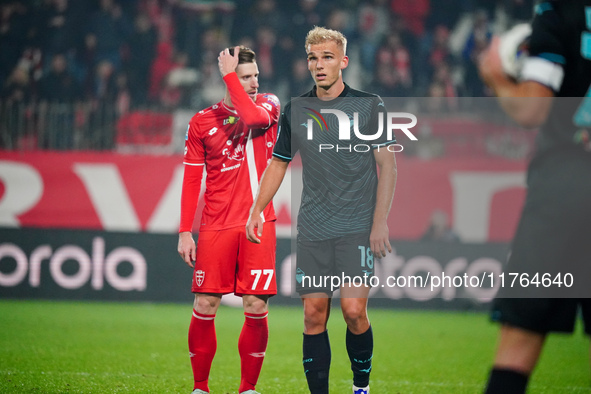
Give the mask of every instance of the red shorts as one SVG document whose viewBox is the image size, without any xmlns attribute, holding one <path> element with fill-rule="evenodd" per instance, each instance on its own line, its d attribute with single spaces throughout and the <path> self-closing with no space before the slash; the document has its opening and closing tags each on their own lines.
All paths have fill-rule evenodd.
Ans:
<svg viewBox="0 0 591 394">
<path fill-rule="evenodd" d="M 261 295 L 275 295 L 277 291 L 275 269 L 276 247 L 276 239 L 275 222 L 265 222 L 260 244 L 252 243 L 246 239 L 245 226 L 216 231 L 204 231 L 199 233 L 197 244 L 197 252 L 192 284 L 192 293 L 215 293 L 224 294 L 233 293 L 239 296 L 246 294 Z"/>
</svg>

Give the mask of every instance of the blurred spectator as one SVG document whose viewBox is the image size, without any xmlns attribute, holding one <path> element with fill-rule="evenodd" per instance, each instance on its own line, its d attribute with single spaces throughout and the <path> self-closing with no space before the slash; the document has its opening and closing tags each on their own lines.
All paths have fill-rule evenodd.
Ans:
<svg viewBox="0 0 591 394">
<path fill-rule="evenodd" d="M 4 1 L 0 3 L 0 80 L 5 81 L 16 65 L 25 47 L 29 22 L 27 18 L 27 9 L 21 1 Z"/>
<path fill-rule="evenodd" d="M 367 70 L 374 70 L 375 66 L 375 60 L 377 49 L 388 31 L 389 19 L 389 11 L 387 7 L 387 0 L 373 0 L 369 2 L 362 2 L 357 11 L 357 27 L 359 36 L 360 52 L 360 58 L 362 66 Z"/>
<path fill-rule="evenodd" d="M 467 95 L 473 97 L 480 97 L 485 96 L 485 87 L 480 77 L 476 66 L 479 55 L 487 46 L 492 36 L 492 31 L 486 11 L 482 10 L 475 11 L 473 26 L 472 30 L 465 44 L 462 54 L 464 63 L 466 91 Z"/>
<path fill-rule="evenodd" d="M 95 69 L 93 91 L 89 101 L 90 105 L 87 109 L 87 117 L 88 131 L 83 137 L 87 145 L 92 146 L 96 149 L 111 149 L 114 145 L 114 126 L 119 114 L 119 109 L 127 110 L 125 100 L 128 100 L 127 82 L 124 74 L 117 74 L 114 64 L 107 60 L 102 60 L 97 65 Z"/>
<path fill-rule="evenodd" d="M 457 234 L 453 231 L 449 224 L 448 215 L 443 211 L 439 210 L 435 210 L 432 214 L 430 224 L 428 228 L 421 238 L 422 241 L 430 241 L 453 242 L 459 242 L 459 238 Z"/>
<path fill-rule="evenodd" d="M 445 26 L 439 25 L 435 27 L 433 34 L 433 39 L 430 48 L 428 58 L 428 64 L 432 67 L 431 71 L 432 71 L 442 64 L 450 64 L 452 60 L 452 57 L 449 46 L 449 29 Z"/>
<path fill-rule="evenodd" d="M 42 16 L 44 17 L 39 28 L 39 33 L 42 44 L 42 50 L 47 60 L 49 60 L 57 53 L 67 53 L 73 49 L 76 45 L 79 24 L 78 19 L 79 15 L 75 14 L 70 6 L 69 0 L 50 0 L 47 5 L 47 8 L 42 11 Z"/>
<path fill-rule="evenodd" d="M 1 91 L 0 96 L 4 101 L 7 104 L 11 105 L 20 103 L 27 104 L 31 101 L 32 97 L 31 79 L 29 75 L 28 70 L 24 67 L 17 65 L 13 70 L 3 86 Z"/>
<path fill-rule="evenodd" d="M 127 16 L 123 12 L 121 6 L 113 0 L 100 0 L 100 9 L 92 14 L 88 22 L 88 35 L 93 36 L 96 43 L 96 61 L 106 60 L 112 63 L 118 70 L 121 64 L 120 50 L 123 43 L 130 35 L 132 28 Z"/>
<path fill-rule="evenodd" d="M 437 0 L 430 1 L 430 11 L 425 22 L 427 30 L 432 30 L 437 26 L 444 26 L 450 30 L 452 30 L 463 13 L 469 11 L 465 0 L 455 1 L 451 7 L 449 1 Z"/>
<path fill-rule="evenodd" d="M 425 27 L 425 21 L 429 13 L 430 7 L 430 0 L 415 0 L 411 1 L 405 0 L 391 0 L 391 8 L 394 13 L 402 17 L 408 30 L 418 37 L 424 33 Z"/>
<path fill-rule="evenodd" d="M 131 94 L 128 81 L 129 79 L 126 73 L 120 72 L 116 78 L 116 89 L 117 93 L 116 104 L 116 113 L 118 117 L 124 116 L 130 111 L 131 101 Z"/>
<path fill-rule="evenodd" d="M 174 48 L 170 42 L 161 42 L 157 45 L 156 56 L 151 66 L 150 73 L 150 80 L 148 96 L 150 100 L 154 102 L 158 101 L 165 82 L 165 79 L 169 72 L 175 67 L 174 56 Z"/>
<path fill-rule="evenodd" d="M 148 15 L 158 34 L 158 41 L 172 41 L 174 34 L 174 28 L 172 12 L 172 3 L 167 1 L 155 0 L 138 0 L 138 11 L 141 13 L 145 13 Z"/>
<path fill-rule="evenodd" d="M 382 97 L 407 97 L 410 93 L 408 86 L 404 84 L 399 75 L 397 70 L 390 65 L 385 63 L 378 65 L 372 81 L 367 90 L 379 95 Z"/>
<path fill-rule="evenodd" d="M 327 7 L 321 4 L 319 0 L 298 0 L 297 5 L 297 9 L 291 16 L 291 24 L 292 26 L 290 34 L 295 37 L 300 38 L 300 37 L 305 38 L 306 34 L 314 26 L 324 26 L 324 21 L 323 16 L 328 14 Z"/>
<path fill-rule="evenodd" d="M 457 91 L 450 72 L 450 68 L 447 63 L 444 62 L 437 65 L 433 73 L 432 88 L 434 87 L 440 92 L 435 92 L 431 89 L 429 96 L 432 97 L 445 97 L 446 108 L 449 110 L 456 110 L 458 105 L 457 98 Z"/>
<path fill-rule="evenodd" d="M 13 70 L 8 79 L 0 91 L 0 147 L 12 149 L 19 146 L 19 141 L 24 134 L 29 132 L 32 117 L 32 113 L 29 109 L 32 103 L 31 94 L 30 77 L 28 71 L 25 67 L 18 65 Z"/>
<path fill-rule="evenodd" d="M 435 72 L 435 70 L 440 64 L 445 63 L 449 65 L 453 64 L 453 56 L 450 49 L 449 40 L 450 33 L 448 28 L 443 25 L 437 25 L 433 30 L 428 32 L 422 37 L 420 45 L 420 57 L 421 61 L 417 62 L 416 66 L 417 78 L 415 78 L 415 89 L 419 91 L 424 91 L 424 87 L 429 85 L 432 80 L 432 76 Z"/>
<path fill-rule="evenodd" d="M 116 101 L 117 90 L 114 64 L 107 60 L 102 60 L 97 64 L 94 79 L 93 88 L 91 92 L 91 99 L 99 101 L 112 102 Z"/>
<path fill-rule="evenodd" d="M 295 59 L 292 63 L 292 70 L 291 75 L 289 79 L 289 88 L 288 97 L 297 97 L 309 90 L 311 85 L 313 81 L 309 72 L 306 59 L 301 57 Z"/>
<path fill-rule="evenodd" d="M 40 142 L 43 147 L 51 149 L 59 149 L 61 150 L 74 148 L 75 122 L 75 111 L 76 105 L 81 98 L 81 89 L 74 75 L 67 70 L 67 58 L 62 54 L 55 54 L 51 61 L 51 70 L 43 76 L 39 82 L 39 96 L 41 101 L 40 114 Z"/>
<path fill-rule="evenodd" d="M 278 76 L 276 70 L 276 62 L 288 61 L 288 59 L 283 59 L 278 56 L 277 37 L 275 31 L 268 26 L 264 25 L 258 27 L 256 31 L 256 38 L 253 50 L 254 49 L 256 53 L 256 61 L 260 72 L 259 79 L 260 84 L 267 87 L 268 90 L 276 90 L 274 86 Z"/>
<path fill-rule="evenodd" d="M 166 76 L 164 82 L 164 86 L 160 95 L 160 103 L 166 108 L 173 108 L 178 106 L 182 106 L 186 107 L 190 106 L 190 102 L 191 92 L 196 85 L 199 79 L 197 70 L 189 67 L 187 54 L 180 52 L 176 53 L 173 67 Z"/>
<path fill-rule="evenodd" d="M 403 44 L 399 34 L 393 33 L 387 36 L 383 44 L 378 49 L 376 56 L 376 66 L 378 69 L 383 65 L 391 67 L 396 71 L 398 81 L 404 89 L 410 89 L 412 84 L 411 65 L 411 59 L 409 51 Z"/>
<path fill-rule="evenodd" d="M 39 82 L 39 96 L 40 100 L 55 103 L 74 103 L 82 98 L 82 92 L 79 84 L 73 74 L 69 71 L 66 56 L 63 54 L 56 54 L 52 57 L 50 71 L 43 75 Z"/>
<path fill-rule="evenodd" d="M 143 105 L 147 103 L 149 82 L 150 78 L 150 69 L 155 57 L 157 41 L 157 33 L 152 24 L 147 14 L 141 13 L 136 16 L 135 23 L 135 28 L 128 41 L 128 58 L 125 67 L 127 72 L 129 87 L 131 94 L 131 98 L 135 105 Z"/>
<path fill-rule="evenodd" d="M 254 3 L 247 11 L 250 17 L 246 18 L 236 18 L 235 21 L 234 31 L 241 36 L 245 36 L 255 37 L 257 27 L 263 25 L 267 26 L 274 31 L 274 33 L 281 36 L 287 32 L 286 16 L 278 6 L 276 0 L 256 0 Z M 233 39 L 237 39 L 238 37 L 234 35 Z"/>
<path fill-rule="evenodd" d="M 356 28 L 353 15 L 350 11 L 344 8 L 335 8 L 331 10 L 326 19 L 326 27 L 334 30 L 339 31 L 345 35 L 350 42 L 357 38 Z"/>
</svg>

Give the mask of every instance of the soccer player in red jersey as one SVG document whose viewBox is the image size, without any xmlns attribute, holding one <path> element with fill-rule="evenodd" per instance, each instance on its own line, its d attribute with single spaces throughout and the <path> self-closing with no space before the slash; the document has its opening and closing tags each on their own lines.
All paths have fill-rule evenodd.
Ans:
<svg viewBox="0 0 591 394">
<path fill-rule="evenodd" d="M 259 244 L 248 243 L 245 234 L 245 226 L 260 179 L 271 158 L 277 135 L 277 122 L 280 112 L 280 105 L 277 96 L 258 92 L 258 70 L 254 51 L 244 47 L 227 48 L 219 54 L 219 68 L 227 89 L 224 99 L 218 103 L 197 113 L 191 120 L 187 131 L 184 158 L 185 168 L 181 200 L 181 216 L 178 251 L 184 262 L 194 269 L 192 290 L 195 294 L 194 308 L 188 335 L 189 348 L 194 379 L 194 394 L 209 393 L 208 381 L 210 369 L 217 347 L 214 320 L 223 294 L 233 293 L 243 298 L 245 320 L 238 344 L 241 361 L 241 378 L 239 394 L 254 394 L 268 342 L 268 298 L 276 293 L 275 262 L 275 212 L 270 204 L 262 213 L 266 241 Z M 204 198 L 205 205 L 202 215 L 197 246 L 192 237 L 192 228 L 199 197 L 204 168 L 207 173 Z"/>
</svg>

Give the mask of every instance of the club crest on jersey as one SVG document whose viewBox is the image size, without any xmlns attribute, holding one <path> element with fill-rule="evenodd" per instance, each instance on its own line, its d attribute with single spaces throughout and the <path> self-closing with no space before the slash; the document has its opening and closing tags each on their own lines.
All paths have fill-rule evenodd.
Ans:
<svg viewBox="0 0 591 394">
<path fill-rule="evenodd" d="M 233 116 L 229 116 L 229 117 L 223 120 L 223 125 L 232 124 L 238 123 L 237 122 L 239 118 Z"/>
<path fill-rule="evenodd" d="M 201 287 L 204 281 L 205 273 L 203 270 L 198 270 L 196 271 L 195 272 L 195 281 L 197 285 L 197 286 Z"/>
</svg>

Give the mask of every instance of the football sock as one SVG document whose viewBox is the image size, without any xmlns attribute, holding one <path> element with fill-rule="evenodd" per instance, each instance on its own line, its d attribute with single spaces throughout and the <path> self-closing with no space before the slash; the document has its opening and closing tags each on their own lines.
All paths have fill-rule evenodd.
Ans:
<svg viewBox="0 0 591 394">
<path fill-rule="evenodd" d="M 366 332 L 358 335 L 354 334 L 347 328 L 346 335 L 346 347 L 351 363 L 351 368 L 353 372 L 353 381 L 355 386 L 360 387 L 365 387 L 369 385 L 370 372 L 372 368 L 373 346 L 373 334 L 371 325 Z"/>
<path fill-rule="evenodd" d="M 329 372 L 331 360 L 331 350 L 327 330 L 322 333 L 313 335 L 303 334 L 303 365 L 309 389 L 311 394 L 328 394 L 329 386 Z"/>
<path fill-rule="evenodd" d="M 239 393 L 249 390 L 254 390 L 260 374 L 268 341 L 268 321 L 267 317 L 268 313 L 258 314 L 245 313 L 245 319 L 238 343 L 238 347 L 241 360 L 241 380 L 239 389 Z"/>
<path fill-rule="evenodd" d="M 209 315 L 201 314 L 194 310 L 189 329 L 188 341 L 191 363 L 194 379 L 194 389 L 200 389 L 209 392 L 208 381 L 210 371 L 212 363 L 217 347 L 217 341 L 214 321 L 215 315 Z"/>
<path fill-rule="evenodd" d="M 526 392 L 529 376 L 523 373 L 509 369 L 493 368 L 490 374 L 485 394 L 522 394 Z"/>
</svg>

